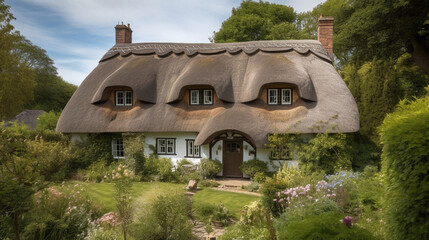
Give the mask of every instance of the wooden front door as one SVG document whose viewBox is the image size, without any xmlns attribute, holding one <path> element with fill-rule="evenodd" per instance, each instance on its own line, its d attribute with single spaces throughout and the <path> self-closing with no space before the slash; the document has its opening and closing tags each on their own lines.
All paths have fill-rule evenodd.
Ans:
<svg viewBox="0 0 429 240">
<path fill-rule="evenodd" d="M 241 165 L 243 161 L 243 141 L 231 141 L 225 140 L 224 144 L 223 159 L 223 176 L 226 177 L 243 177 L 243 175 L 239 168 Z"/>
</svg>

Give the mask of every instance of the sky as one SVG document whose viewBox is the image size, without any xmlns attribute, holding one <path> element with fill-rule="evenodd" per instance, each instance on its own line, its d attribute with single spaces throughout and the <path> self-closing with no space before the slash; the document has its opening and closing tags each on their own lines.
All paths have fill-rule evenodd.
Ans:
<svg viewBox="0 0 429 240">
<path fill-rule="evenodd" d="M 232 8 L 240 6 L 241 0 L 108 0 L 5 0 L 6 4 L 12 7 L 10 11 L 16 19 L 12 23 L 17 30 L 34 44 L 46 50 L 49 56 L 54 62 L 60 76 L 66 81 L 78 86 L 97 65 L 102 56 L 115 44 L 115 33 L 114 26 L 119 23 L 130 24 L 133 31 L 133 42 L 173 42 L 196 43 L 208 43 L 214 31 L 219 30 L 223 21 L 230 17 Z M 325 0 L 268 0 L 268 2 L 282 4 L 293 7 L 296 12 L 310 11 Z"/>
</svg>

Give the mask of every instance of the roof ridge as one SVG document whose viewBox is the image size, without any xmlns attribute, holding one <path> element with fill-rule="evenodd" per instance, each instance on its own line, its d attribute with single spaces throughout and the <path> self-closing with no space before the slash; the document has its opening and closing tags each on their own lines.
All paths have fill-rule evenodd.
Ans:
<svg viewBox="0 0 429 240">
<path fill-rule="evenodd" d="M 252 54 L 260 50 L 267 52 L 274 52 L 294 50 L 301 54 L 305 54 L 309 51 L 329 61 L 330 57 L 320 42 L 316 40 L 269 40 L 267 41 L 254 41 L 244 42 L 222 43 L 183 43 L 155 42 L 141 43 L 119 44 L 114 45 L 102 58 L 100 61 L 104 61 L 120 54 L 122 56 L 126 56 L 130 54 L 156 54 L 160 56 L 165 56 L 171 53 L 185 53 L 189 56 L 197 54 L 214 54 L 226 51 L 233 54 L 242 51 L 248 54 Z"/>
</svg>

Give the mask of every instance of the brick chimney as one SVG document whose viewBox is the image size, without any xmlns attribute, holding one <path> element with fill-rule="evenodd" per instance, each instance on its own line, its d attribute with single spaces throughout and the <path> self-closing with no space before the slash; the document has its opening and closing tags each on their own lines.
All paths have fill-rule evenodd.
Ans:
<svg viewBox="0 0 429 240">
<path fill-rule="evenodd" d="M 119 25 L 119 24 L 115 26 L 116 34 L 116 44 L 119 44 L 132 43 L 132 31 L 130 27 L 130 24 L 127 24 L 127 26 L 122 23 L 122 24 Z"/>
<path fill-rule="evenodd" d="M 320 41 L 330 56 L 333 57 L 333 30 L 334 18 L 332 17 L 323 17 L 322 14 L 319 18 L 318 25 L 318 41 Z"/>
</svg>

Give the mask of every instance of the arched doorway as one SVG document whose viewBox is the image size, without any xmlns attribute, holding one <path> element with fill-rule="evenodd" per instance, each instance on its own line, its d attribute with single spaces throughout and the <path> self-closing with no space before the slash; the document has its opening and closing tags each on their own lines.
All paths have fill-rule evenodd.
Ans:
<svg viewBox="0 0 429 240">
<path fill-rule="evenodd" d="M 213 138 L 210 144 L 210 153 L 211 159 L 213 155 L 222 156 L 222 162 L 223 166 L 222 177 L 237 177 L 242 178 L 243 174 L 239 168 L 242 164 L 245 158 L 244 153 L 248 159 L 247 155 L 251 155 L 256 156 L 256 148 L 250 139 L 245 134 L 238 131 L 228 130 L 217 133 L 216 137 Z M 218 147 L 213 150 L 213 145 Z M 212 153 L 214 150 L 217 153 Z"/>
</svg>

